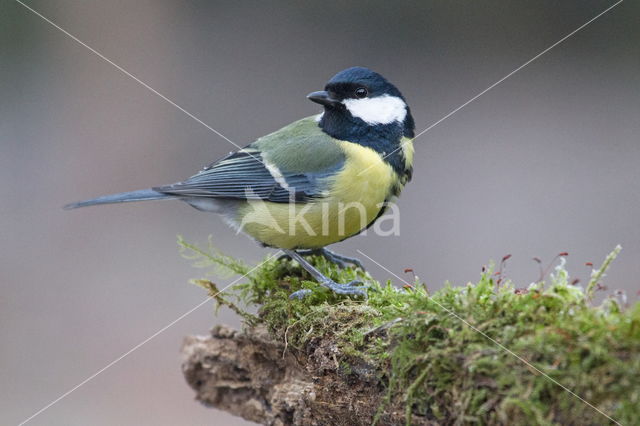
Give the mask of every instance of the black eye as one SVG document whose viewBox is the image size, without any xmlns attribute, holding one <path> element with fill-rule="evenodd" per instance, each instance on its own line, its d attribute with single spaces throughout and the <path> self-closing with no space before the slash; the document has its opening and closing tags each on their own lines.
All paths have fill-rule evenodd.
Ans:
<svg viewBox="0 0 640 426">
<path fill-rule="evenodd" d="M 365 98 L 368 94 L 368 92 L 366 88 L 362 87 L 358 88 L 357 88 L 354 93 L 355 97 L 360 99 Z"/>
</svg>

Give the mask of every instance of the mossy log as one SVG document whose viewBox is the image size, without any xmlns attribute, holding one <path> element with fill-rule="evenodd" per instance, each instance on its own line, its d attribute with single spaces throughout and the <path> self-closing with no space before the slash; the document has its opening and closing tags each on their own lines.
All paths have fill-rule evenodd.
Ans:
<svg viewBox="0 0 640 426">
<path fill-rule="evenodd" d="M 611 297 L 594 307 L 591 299 L 616 251 L 596 270 L 585 289 L 572 284 L 562 260 L 549 277 L 520 290 L 488 269 L 477 283 L 459 287 L 448 286 L 432 294 L 417 280 L 398 288 L 389 283 L 380 285 L 359 269 L 339 269 L 320 258 L 312 259 L 318 268 L 337 280 L 365 279 L 372 285 L 367 301 L 344 298 L 318 288 L 294 262 L 270 260 L 247 275 L 246 282 L 222 293 L 208 280 L 197 280 L 220 305 L 226 305 L 244 317 L 243 331 L 216 325 L 209 336 L 186 337 L 183 348 L 183 372 L 198 401 L 265 425 L 438 425 L 485 424 L 492 425 L 573 424 L 578 425 L 639 424 L 640 390 L 640 303 L 628 307 Z M 232 259 L 182 243 L 202 265 L 218 264 L 242 275 L 252 270 Z M 288 299 L 288 294 L 302 288 L 314 288 L 313 295 L 301 301 Z M 231 300 L 258 307 L 257 315 L 250 314 Z"/>
</svg>

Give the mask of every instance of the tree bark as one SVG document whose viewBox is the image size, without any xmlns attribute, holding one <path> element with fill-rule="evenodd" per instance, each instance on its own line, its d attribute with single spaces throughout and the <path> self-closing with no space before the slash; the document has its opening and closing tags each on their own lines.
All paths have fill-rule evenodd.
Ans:
<svg viewBox="0 0 640 426">
<path fill-rule="evenodd" d="M 196 393 L 196 399 L 207 405 L 220 409 L 254 422 L 267 425 L 371 425 L 386 392 L 377 379 L 378 373 L 368 365 L 352 366 L 345 372 L 336 359 L 337 348 L 331 340 L 318 338 L 308 344 L 306 353 L 292 352 L 282 343 L 274 341 L 263 327 L 250 328 L 241 332 L 219 324 L 213 328 L 210 336 L 191 336 L 186 338 L 182 349 L 183 359 L 182 370 L 187 381 Z M 380 419 L 380 425 L 405 424 L 403 408 L 387 405 Z M 412 424 L 430 424 L 423 418 L 413 416 Z"/>
</svg>

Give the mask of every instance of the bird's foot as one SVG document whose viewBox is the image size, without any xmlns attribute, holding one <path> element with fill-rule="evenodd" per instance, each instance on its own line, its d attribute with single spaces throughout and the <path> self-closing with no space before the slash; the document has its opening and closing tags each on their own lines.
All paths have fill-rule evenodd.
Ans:
<svg viewBox="0 0 640 426">
<path fill-rule="evenodd" d="M 357 267 L 364 271 L 365 270 L 363 265 L 359 259 L 338 254 L 325 248 L 321 248 L 319 249 L 304 249 L 295 251 L 300 255 L 305 256 L 318 255 L 323 257 L 330 262 L 333 263 L 342 269 L 346 269 L 350 264 Z M 278 260 L 291 259 L 291 258 L 288 254 L 284 254 L 280 256 L 279 255 Z"/>
<path fill-rule="evenodd" d="M 325 279 L 320 282 L 321 285 L 331 290 L 336 294 L 344 295 L 361 296 L 366 299 L 367 297 L 367 290 L 369 286 L 365 285 L 361 280 L 354 280 L 345 284 L 340 284 L 330 279 L 325 277 Z M 291 299 L 302 299 L 312 293 L 312 290 L 308 289 L 302 289 L 293 293 L 288 297 Z"/>
</svg>

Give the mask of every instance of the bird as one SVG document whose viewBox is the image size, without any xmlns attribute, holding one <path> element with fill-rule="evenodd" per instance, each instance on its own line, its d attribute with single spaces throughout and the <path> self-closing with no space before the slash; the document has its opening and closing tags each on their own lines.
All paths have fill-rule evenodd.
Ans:
<svg viewBox="0 0 640 426">
<path fill-rule="evenodd" d="M 63 208 L 68 209 L 97 205 L 152 200 L 180 200 L 201 211 L 217 213 L 232 227 L 246 234 L 263 246 L 280 249 L 285 256 L 296 261 L 321 285 L 337 294 L 367 297 L 367 286 L 359 280 L 339 284 L 323 274 L 304 258 L 310 254 L 320 255 L 341 267 L 348 265 L 363 267 L 358 259 L 337 254 L 325 247 L 361 233 L 379 219 L 411 179 L 413 168 L 415 123 L 406 100 L 400 91 L 382 75 L 365 67 L 351 67 L 339 72 L 328 81 L 323 90 L 310 93 L 307 98 L 323 107 L 322 113 L 301 119 L 263 137 L 205 167 L 192 177 L 177 183 L 140 190 L 114 194 L 68 204 Z M 307 289 L 292 293 L 290 298 L 302 298 L 312 292 Z"/>
</svg>

